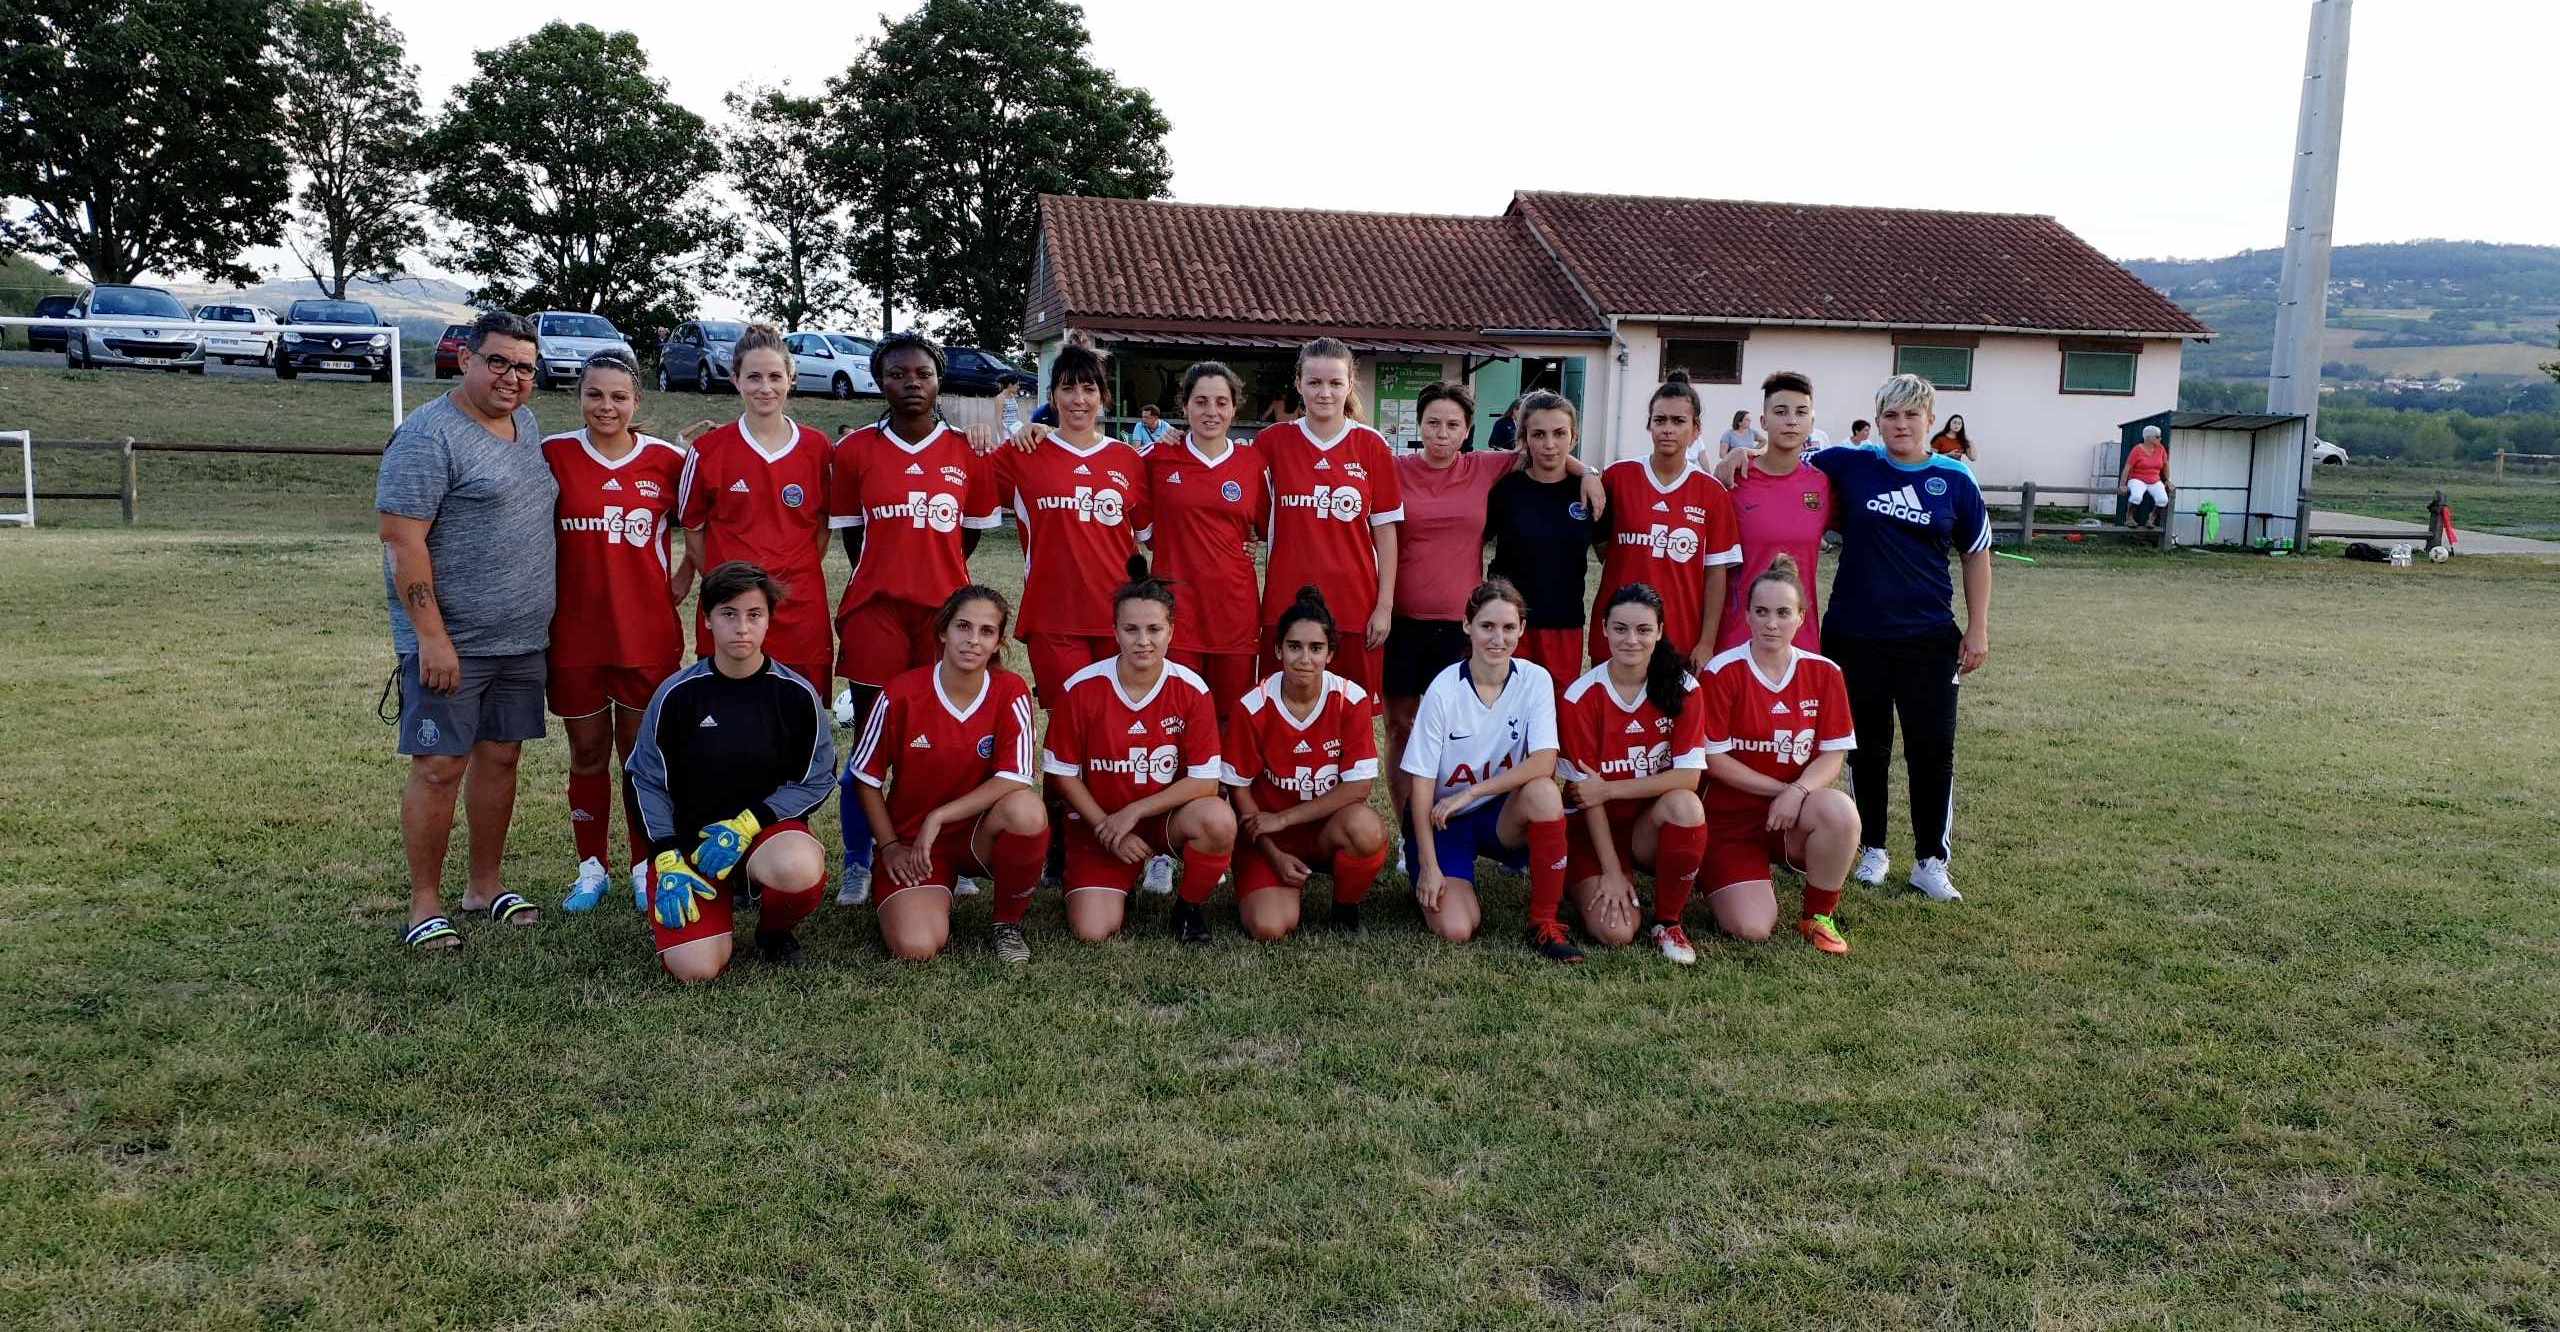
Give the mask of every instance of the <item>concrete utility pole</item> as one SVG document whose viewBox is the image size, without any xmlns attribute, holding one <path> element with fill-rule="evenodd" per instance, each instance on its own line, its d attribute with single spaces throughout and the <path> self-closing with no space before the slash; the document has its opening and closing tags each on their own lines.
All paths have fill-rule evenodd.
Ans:
<svg viewBox="0 0 2560 1332">
<path fill-rule="evenodd" d="M 2305 449 L 2317 426 L 2320 368 L 2345 95 L 2352 0 L 2314 0 L 2301 94 L 2288 220 L 2269 381 L 2268 410 L 2306 416 Z"/>
</svg>

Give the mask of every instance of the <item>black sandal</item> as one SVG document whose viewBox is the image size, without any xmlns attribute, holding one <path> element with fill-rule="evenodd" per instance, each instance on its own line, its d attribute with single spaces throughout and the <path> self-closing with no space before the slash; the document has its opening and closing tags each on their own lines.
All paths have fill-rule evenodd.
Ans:
<svg viewBox="0 0 2560 1332">
<path fill-rule="evenodd" d="M 425 951 L 452 951 L 462 947 L 463 939 L 447 916 L 438 915 L 410 926 L 402 939 L 404 946 Z M 439 942 L 450 939 L 449 943 Z"/>
<path fill-rule="evenodd" d="M 538 912 L 542 909 L 518 893 L 510 891 L 501 894 L 483 908 L 493 922 L 513 924 L 514 917 L 528 911 Z M 528 927 L 540 921 L 528 922 Z"/>
</svg>

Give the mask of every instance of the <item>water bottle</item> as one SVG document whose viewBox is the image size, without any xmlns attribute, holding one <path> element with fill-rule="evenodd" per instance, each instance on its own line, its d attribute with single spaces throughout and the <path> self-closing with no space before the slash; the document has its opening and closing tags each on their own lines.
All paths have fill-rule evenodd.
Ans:
<svg viewBox="0 0 2560 1332">
<path fill-rule="evenodd" d="M 1023 419 L 1017 390 L 1008 389 L 1002 396 L 1002 421 L 1004 437 L 1008 443 L 1019 433 L 1023 426 Z"/>
</svg>

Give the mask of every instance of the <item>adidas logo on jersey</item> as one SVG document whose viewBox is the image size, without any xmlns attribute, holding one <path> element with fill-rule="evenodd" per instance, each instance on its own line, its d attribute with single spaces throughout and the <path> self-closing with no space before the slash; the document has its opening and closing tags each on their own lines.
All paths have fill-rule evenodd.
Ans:
<svg viewBox="0 0 2560 1332">
<path fill-rule="evenodd" d="M 1904 521 L 1925 525 L 1930 524 L 1933 518 L 1913 486 L 1905 484 L 1896 491 L 1870 498 L 1864 506 L 1870 511 Z"/>
<path fill-rule="evenodd" d="M 1295 753 L 1308 753 L 1312 752 L 1312 747 L 1303 739 L 1297 742 L 1293 751 Z"/>
<path fill-rule="evenodd" d="M 744 479 L 740 478 L 734 481 L 728 489 L 734 493 L 749 493 L 749 488 Z"/>
<path fill-rule="evenodd" d="M 1778 701 L 1772 703 L 1771 715 L 1787 715 L 1791 712 L 1785 701 Z"/>
<path fill-rule="evenodd" d="M 1081 476 L 1089 476 L 1092 474 L 1089 467 L 1080 464 L 1076 468 L 1074 474 Z"/>
<path fill-rule="evenodd" d="M 698 728 L 716 728 L 718 725 L 716 718 L 710 715 L 705 715 L 698 724 Z"/>
<path fill-rule="evenodd" d="M 929 737 L 921 734 L 916 736 L 910 741 L 909 749 L 931 749 L 932 745 Z"/>
<path fill-rule="evenodd" d="M 911 463 L 905 470 L 905 475 L 923 475 L 923 469 L 917 464 Z"/>
<path fill-rule="evenodd" d="M 1329 460 L 1323 459 L 1319 459 L 1315 465 L 1314 470 L 1330 470 L 1330 464 Z"/>
<path fill-rule="evenodd" d="M 1129 729 L 1129 733 L 1135 735 L 1145 733 L 1145 724 L 1141 721 L 1133 721 Z"/>
<path fill-rule="evenodd" d="M 1652 504 L 1652 511 L 1657 512 L 1669 513 L 1669 506 L 1665 502 L 1657 500 Z"/>
<path fill-rule="evenodd" d="M 610 492 L 617 492 L 623 489 L 618 480 L 609 479 L 601 489 Z"/>
<path fill-rule="evenodd" d="M 1626 734 L 1643 734 L 1645 729 L 1639 720 L 1630 720 L 1626 727 Z"/>
<path fill-rule="evenodd" d="M 1166 479 L 1168 484 L 1179 484 L 1182 479 L 1181 474 L 1178 470 L 1168 471 Z"/>
</svg>

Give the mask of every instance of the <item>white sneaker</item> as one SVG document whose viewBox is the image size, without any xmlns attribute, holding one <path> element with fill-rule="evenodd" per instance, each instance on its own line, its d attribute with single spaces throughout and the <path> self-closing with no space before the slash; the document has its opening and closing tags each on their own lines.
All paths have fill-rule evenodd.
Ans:
<svg viewBox="0 0 2560 1332">
<path fill-rule="evenodd" d="M 1143 891 L 1157 895 L 1170 894 L 1174 889 L 1174 880 L 1177 864 L 1171 856 L 1157 856 L 1150 859 L 1146 867 L 1141 886 Z"/>
<path fill-rule="evenodd" d="M 861 905 L 869 901 L 872 883 L 872 866 L 845 867 L 841 875 L 839 888 L 834 899 L 836 905 L 846 907 Z"/>
<path fill-rule="evenodd" d="M 610 882 L 609 875 L 599 860 L 589 856 L 579 864 L 575 881 L 564 899 L 563 909 L 568 912 L 577 913 L 591 910 L 598 904 Z"/>
<path fill-rule="evenodd" d="M 647 890 L 649 867 L 647 861 L 631 865 L 630 878 L 636 909 L 643 915 L 648 914 L 650 909 Z"/>
<path fill-rule="evenodd" d="M 849 687 L 840 690 L 833 701 L 832 708 L 835 724 L 840 727 L 851 727 L 857 718 L 852 696 Z"/>
<path fill-rule="evenodd" d="M 964 897 L 977 895 L 981 890 L 979 883 L 972 876 L 958 876 L 953 891 L 955 897 Z"/>
<path fill-rule="evenodd" d="M 1679 924 L 1657 922 L 1648 929 L 1649 936 L 1661 954 L 1672 963 L 1686 966 L 1696 963 L 1697 955 Z"/>
<path fill-rule="evenodd" d="M 1885 880 L 1890 868 L 1889 854 L 1882 848 L 1869 846 L 1862 849 L 1851 876 L 1858 882 L 1871 887 L 1880 886 Z"/>
<path fill-rule="evenodd" d="M 1927 858 L 1918 861 L 1911 872 L 1909 880 L 1911 886 L 1934 901 L 1945 902 L 1961 901 L 1961 895 L 1951 881 L 1947 860 L 1943 858 Z"/>
</svg>

